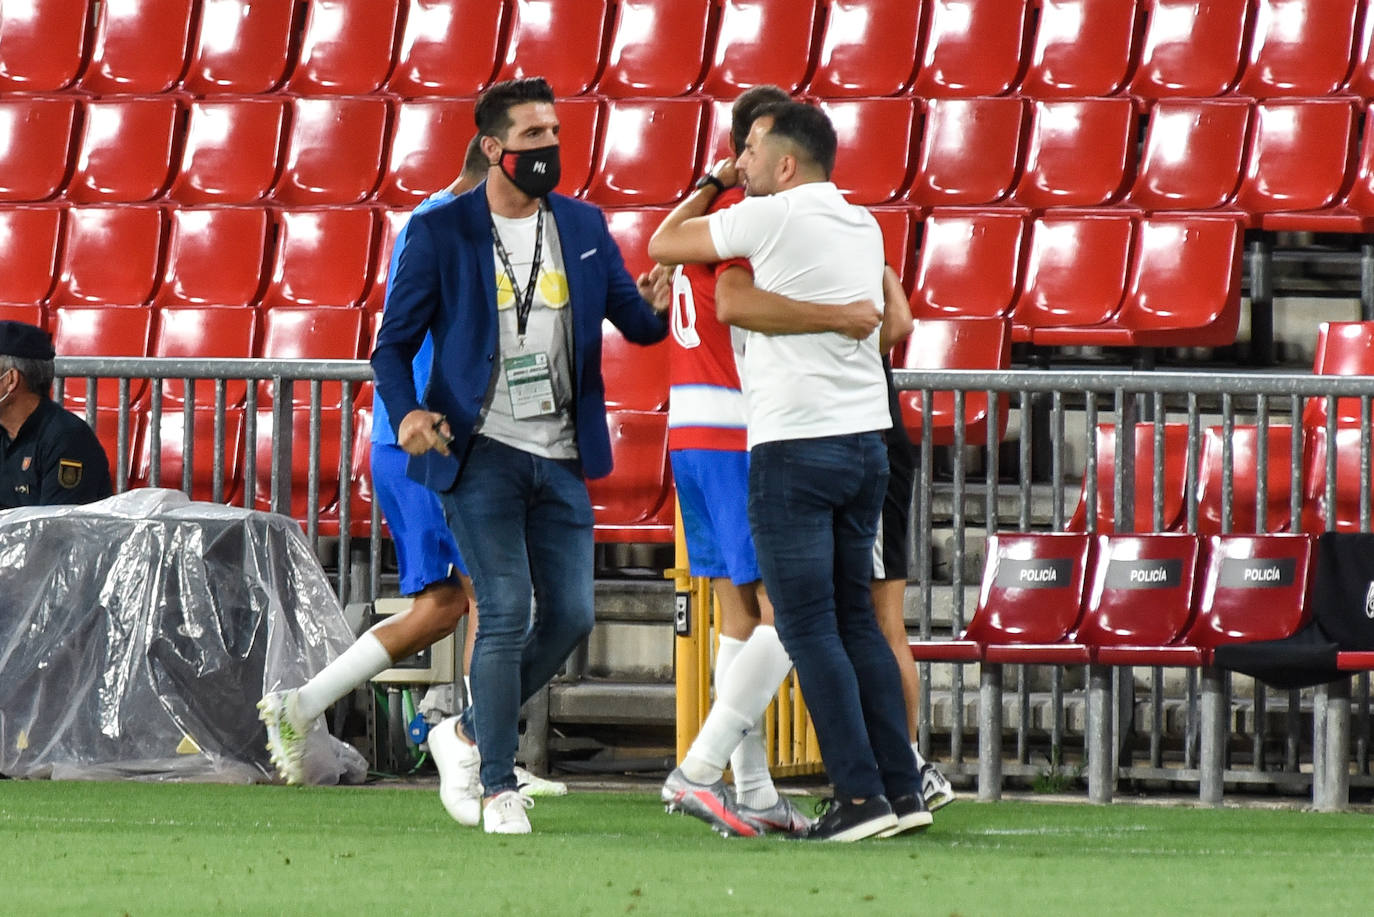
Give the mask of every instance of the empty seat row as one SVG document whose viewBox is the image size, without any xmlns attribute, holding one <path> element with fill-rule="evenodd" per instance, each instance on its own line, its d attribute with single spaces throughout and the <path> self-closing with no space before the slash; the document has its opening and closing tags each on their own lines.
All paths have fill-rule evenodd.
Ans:
<svg viewBox="0 0 1374 917">
<path fill-rule="evenodd" d="M 617 0 L 316 0 L 301 4 L 219 0 L 111 0 L 96 4 L 8 4 L 0 14 L 0 89 L 50 91 L 73 87 L 92 92 L 264 92 L 279 88 L 307 94 L 357 94 L 385 90 L 404 95 L 472 95 L 497 78 L 546 74 L 562 96 L 594 91 L 621 97 L 681 95 L 698 90 L 725 98 L 765 81 L 826 97 L 914 93 L 922 97 L 998 94 L 1013 90 L 1036 96 L 1135 94 L 1145 97 L 1239 93 L 1257 96 L 1324 94 L 1344 90 L 1368 96 L 1374 75 L 1369 19 L 1360 0 L 1127 0 L 1110 3 L 1070 0 Z"/>
<path fill-rule="evenodd" d="M 1218 346 L 1234 342 L 1240 313 L 1242 234 L 1239 222 L 1224 216 L 1189 213 L 1140 214 L 1126 210 L 1061 210 L 1030 217 L 1014 209 L 937 208 L 927 217 L 912 279 L 911 308 L 916 318 L 954 318 L 978 316 L 1010 319 L 1013 340 L 1053 346 Z"/>
</svg>

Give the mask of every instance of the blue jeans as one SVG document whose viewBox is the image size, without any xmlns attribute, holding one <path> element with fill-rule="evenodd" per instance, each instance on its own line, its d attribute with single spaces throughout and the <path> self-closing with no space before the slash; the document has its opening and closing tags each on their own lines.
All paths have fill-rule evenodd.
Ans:
<svg viewBox="0 0 1374 917">
<path fill-rule="evenodd" d="M 886 448 L 881 432 L 762 443 L 751 449 L 749 515 L 763 580 L 773 604 L 778 635 L 796 667 L 800 686 L 814 723 L 823 759 L 838 798 L 868 798 L 882 793 L 890 798 L 919 792 L 920 780 L 910 745 L 899 671 L 893 653 L 878 627 L 871 599 L 872 553 L 888 476 Z"/>
<path fill-rule="evenodd" d="M 513 771 L 521 704 L 549 682 L 594 624 L 594 554 L 592 509 L 578 463 L 546 459 L 476 435 L 455 488 L 440 495 L 472 579 L 478 606 L 478 627 L 470 672 L 473 699 L 463 718 L 463 727 L 475 740 L 482 758 L 481 778 L 486 796 L 518 788 Z M 531 615 L 531 598 L 537 611 Z"/>
</svg>

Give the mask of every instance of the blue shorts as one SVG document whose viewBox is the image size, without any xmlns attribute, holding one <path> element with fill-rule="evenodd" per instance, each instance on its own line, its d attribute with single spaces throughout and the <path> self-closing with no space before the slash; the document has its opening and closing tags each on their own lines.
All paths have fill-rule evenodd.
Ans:
<svg viewBox="0 0 1374 917">
<path fill-rule="evenodd" d="M 456 573 L 468 573 L 436 493 L 406 476 L 407 454 L 398 446 L 373 442 L 371 450 L 371 467 L 374 492 L 395 544 L 400 574 L 400 590 L 403 595 L 415 595 L 434 583 L 456 582 Z"/>
<path fill-rule="evenodd" d="M 748 499 L 749 457 L 747 452 L 710 450 L 675 450 L 669 454 L 681 509 L 691 575 L 715 578 L 727 577 L 737 586 L 759 581 L 760 574 L 748 520 Z"/>
</svg>

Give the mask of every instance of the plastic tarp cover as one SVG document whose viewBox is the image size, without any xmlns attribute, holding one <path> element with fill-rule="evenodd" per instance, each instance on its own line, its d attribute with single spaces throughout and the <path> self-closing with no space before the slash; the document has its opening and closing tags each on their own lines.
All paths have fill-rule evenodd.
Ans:
<svg viewBox="0 0 1374 917">
<path fill-rule="evenodd" d="M 265 748 L 265 731 L 257 717 L 256 702 L 266 691 L 301 685 L 354 640 L 340 604 L 298 524 L 287 516 L 191 501 L 178 490 L 138 489 L 84 506 L 37 507 L 0 511 L 0 774 L 23 778 L 185 780 L 245 783 L 277 780 Z M 328 753 L 311 752 L 310 783 L 357 782 L 366 776 L 366 763 L 356 750 L 327 735 Z"/>
</svg>

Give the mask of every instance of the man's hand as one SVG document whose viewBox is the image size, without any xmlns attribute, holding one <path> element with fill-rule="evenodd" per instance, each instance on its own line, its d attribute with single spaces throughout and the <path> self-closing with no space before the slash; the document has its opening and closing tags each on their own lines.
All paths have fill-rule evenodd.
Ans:
<svg viewBox="0 0 1374 917">
<path fill-rule="evenodd" d="M 739 177 L 735 158 L 723 158 L 715 163 L 709 171 L 727 188 L 733 187 L 739 183 Z"/>
<path fill-rule="evenodd" d="M 448 445 L 453 438 L 447 421 L 442 414 L 417 409 L 407 414 L 400 424 L 397 435 L 397 444 L 409 455 L 417 456 L 433 450 L 445 455 L 449 454 Z"/>
<path fill-rule="evenodd" d="M 661 264 L 656 264 L 650 272 L 640 275 L 637 281 L 637 286 L 642 297 L 649 302 L 654 310 L 662 315 L 670 308 L 672 292 L 671 269 Z"/>
<path fill-rule="evenodd" d="M 855 340 L 866 340 L 880 325 L 883 317 L 876 304 L 869 298 L 834 307 L 837 324 L 835 331 Z"/>
</svg>

